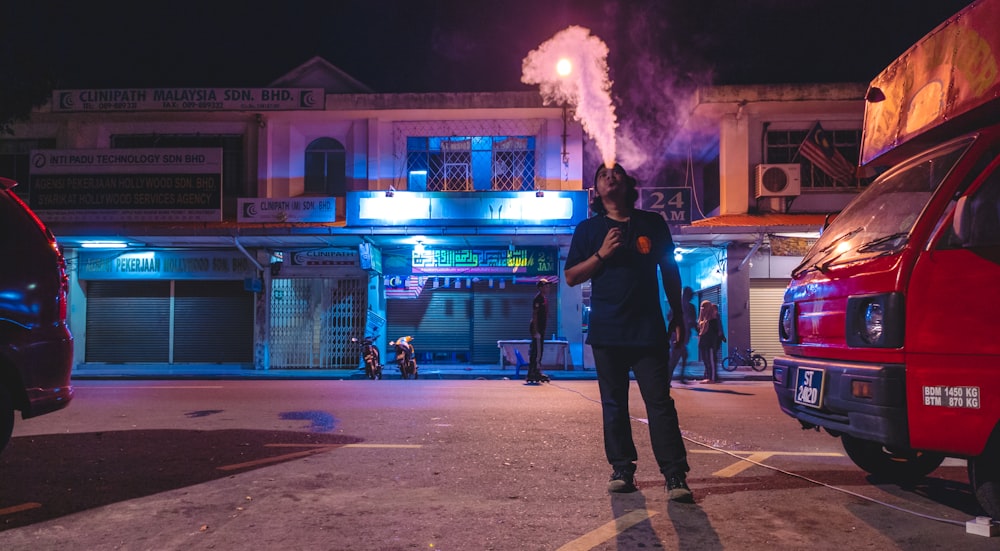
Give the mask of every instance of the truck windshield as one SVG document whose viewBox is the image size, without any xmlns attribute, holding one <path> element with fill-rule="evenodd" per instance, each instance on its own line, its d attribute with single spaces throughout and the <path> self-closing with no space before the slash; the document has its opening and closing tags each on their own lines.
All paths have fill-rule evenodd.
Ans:
<svg viewBox="0 0 1000 551">
<path fill-rule="evenodd" d="M 903 248 L 920 214 L 937 188 L 972 143 L 970 138 L 931 152 L 885 173 L 846 207 L 823 233 L 801 263 L 792 273 L 793 278 L 812 269 L 823 271 L 832 266 L 870 257 L 895 253 Z"/>
</svg>

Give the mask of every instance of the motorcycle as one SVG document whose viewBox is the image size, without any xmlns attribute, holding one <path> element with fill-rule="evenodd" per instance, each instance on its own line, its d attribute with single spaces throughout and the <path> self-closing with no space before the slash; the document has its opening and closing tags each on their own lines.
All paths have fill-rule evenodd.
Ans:
<svg viewBox="0 0 1000 551">
<path fill-rule="evenodd" d="M 406 336 L 393 341 L 389 341 L 389 345 L 395 347 L 397 365 L 403 379 L 408 379 L 412 376 L 414 379 L 418 379 L 418 367 L 415 358 L 415 352 L 412 344 L 413 336 Z"/>
<path fill-rule="evenodd" d="M 361 346 L 361 355 L 364 362 L 365 375 L 370 379 L 382 379 L 382 365 L 380 359 L 380 353 L 377 347 L 372 343 L 377 337 L 365 337 Z M 360 342 L 356 337 L 351 339 L 354 343 Z"/>
</svg>

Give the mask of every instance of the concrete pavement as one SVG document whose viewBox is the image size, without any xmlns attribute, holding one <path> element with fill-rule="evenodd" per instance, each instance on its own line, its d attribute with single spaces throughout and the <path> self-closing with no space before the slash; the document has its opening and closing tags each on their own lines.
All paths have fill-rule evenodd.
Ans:
<svg viewBox="0 0 1000 551">
<path fill-rule="evenodd" d="M 237 364 L 82 364 L 74 369 L 72 378 L 78 380 L 115 379 L 270 379 L 278 380 L 301 379 L 334 380 L 365 379 L 363 369 L 286 369 L 256 370 Z M 488 379 L 492 380 L 513 379 L 524 380 L 527 369 L 523 366 L 518 374 L 513 366 L 502 370 L 495 364 L 444 364 L 426 363 L 419 366 L 420 379 Z M 596 380 L 596 372 L 593 368 L 564 370 L 543 367 L 543 371 L 554 381 L 563 380 Z M 771 380 L 771 366 L 759 373 L 742 366 L 731 373 L 718 368 L 719 380 Z M 699 362 L 688 363 L 684 372 L 686 380 L 695 381 L 704 378 L 704 366 Z M 399 371 L 393 363 L 383 366 L 383 379 L 400 379 Z M 675 375 L 675 381 L 679 376 L 679 370 Z"/>
</svg>

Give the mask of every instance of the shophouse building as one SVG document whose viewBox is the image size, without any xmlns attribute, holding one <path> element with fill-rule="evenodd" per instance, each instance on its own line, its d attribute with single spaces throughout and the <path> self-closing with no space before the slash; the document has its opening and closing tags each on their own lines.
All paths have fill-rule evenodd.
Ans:
<svg viewBox="0 0 1000 551">
<path fill-rule="evenodd" d="M 586 340 L 588 286 L 566 287 L 560 276 L 574 226 L 588 215 L 589 189 L 597 160 L 585 157 L 587 137 L 569 107 L 544 104 L 538 92 L 377 94 L 317 57 L 264 88 L 226 88 L 55 90 L 50 101 L 0 140 L 0 174 L 20 181 L 18 191 L 59 238 L 69 261 L 71 328 L 76 338 L 76 368 L 140 364 L 168 370 L 177 364 L 215 364 L 247 369 L 341 369 L 359 366 L 359 345 L 351 339 L 373 334 L 384 351 L 389 340 L 411 334 L 422 362 L 491 366 L 506 365 L 497 342 L 527 339 L 531 300 L 541 276 L 560 282 L 550 299 L 550 368 L 592 369 Z M 684 283 L 721 306 L 730 344 L 777 353 L 776 323 L 781 291 L 810 238 L 865 182 L 832 169 L 837 164 L 801 147 L 820 124 L 823 156 L 835 151 L 856 162 L 863 111 L 863 85 L 706 87 L 693 100 L 674 148 L 663 152 L 680 174 L 641 184 L 640 207 L 661 212 L 675 233 Z"/>
</svg>

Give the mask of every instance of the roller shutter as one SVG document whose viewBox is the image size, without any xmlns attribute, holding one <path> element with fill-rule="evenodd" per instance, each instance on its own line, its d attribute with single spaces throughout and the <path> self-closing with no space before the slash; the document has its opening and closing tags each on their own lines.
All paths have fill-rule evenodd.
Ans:
<svg viewBox="0 0 1000 551">
<path fill-rule="evenodd" d="M 471 334 L 471 291 L 464 286 L 457 289 L 450 286 L 433 289 L 430 285 L 426 285 L 416 298 L 395 298 L 387 299 L 387 339 L 392 340 L 409 335 L 414 337 L 414 347 L 418 354 L 451 353 L 461 355 L 461 360 L 467 361 L 472 343 Z M 391 358 L 395 355 L 387 354 L 385 358 Z"/>
<path fill-rule="evenodd" d="M 474 307 L 474 347 L 471 358 L 474 363 L 498 363 L 500 351 L 497 346 L 498 340 L 530 339 L 529 328 L 532 312 L 532 302 L 537 291 L 535 284 L 508 284 L 501 290 L 497 284 L 491 290 L 486 280 L 475 284 Z M 557 306 L 556 293 L 554 289 L 548 293 L 549 307 L 547 321 L 547 339 L 557 330 Z"/>
<path fill-rule="evenodd" d="M 170 281 L 89 281 L 86 288 L 87 296 L 85 362 L 114 363 L 141 362 L 165 363 L 169 361 L 170 311 Z"/>
<path fill-rule="evenodd" d="M 779 316 L 785 290 L 788 283 L 788 279 L 751 279 L 749 293 L 749 308 L 751 331 L 751 346 L 759 353 L 765 356 L 770 365 L 775 357 L 783 354 L 778 333 Z"/>
<path fill-rule="evenodd" d="M 175 281 L 174 330 L 175 335 L 174 362 L 253 363 L 253 341 L 254 313 L 253 294 L 244 290 L 242 281 Z"/>
<path fill-rule="evenodd" d="M 172 298 L 170 281 L 151 280 L 147 281 L 87 281 L 87 299 L 85 361 L 96 363 L 249 363 L 253 362 L 253 295 L 244 290 L 241 281 L 175 281 Z"/>
</svg>

